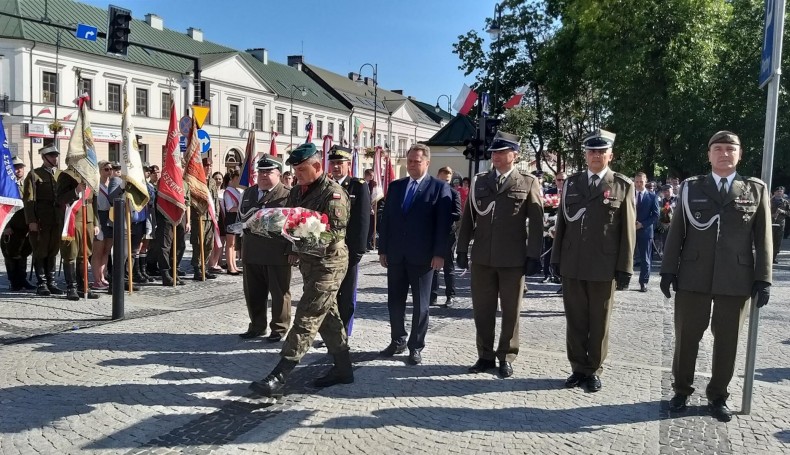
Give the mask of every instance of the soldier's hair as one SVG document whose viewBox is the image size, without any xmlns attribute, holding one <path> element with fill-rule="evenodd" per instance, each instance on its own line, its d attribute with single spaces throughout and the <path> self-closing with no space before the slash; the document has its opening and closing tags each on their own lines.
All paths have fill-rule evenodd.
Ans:
<svg viewBox="0 0 790 455">
<path fill-rule="evenodd" d="M 281 175 L 284 177 L 290 177 L 292 175 L 291 171 L 286 171 Z"/>
<path fill-rule="evenodd" d="M 413 151 L 421 151 L 423 155 L 426 159 L 430 159 L 430 149 L 427 145 L 421 144 L 415 144 L 410 147 L 410 148 L 407 154 L 407 155 Z"/>
<path fill-rule="evenodd" d="M 323 165 L 322 160 L 319 156 L 320 155 L 316 154 L 308 158 L 304 161 L 305 163 L 310 164 L 319 163 Z"/>
<path fill-rule="evenodd" d="M 452 175 L 453 174 L 453 170 L 448 166 L 444 166 L 438 170 L 438 173 L 439 175 L 444 174 L 448 174 Z"/>
<path fill-rule="evenodd" d="M 374 169 L 366 169 L 365 168 L 364 173 L 367 177 L 367 175 L 373 176 L 374 175 L 373 170 Z"/>
<path fill-rule="evenodd" d="M 645 177 L 645 180 L 647 177 L 645 173 L 640 171 L 635 174 L 635 177 Z"/>
</svg>

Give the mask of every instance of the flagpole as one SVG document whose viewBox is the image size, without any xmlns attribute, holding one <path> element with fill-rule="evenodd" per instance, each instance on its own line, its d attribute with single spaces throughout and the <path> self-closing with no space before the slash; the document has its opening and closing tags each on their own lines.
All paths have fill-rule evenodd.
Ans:
<svg viewBox="0 0 790 455">
<path fill-rule="evenodd" d="M 373 225 L 373 240 L 372 244 L 374 249 L 378 248 L 377 247 L 376 237 L 377 227 L 377 220 L 378 206 L 379 200 L 376 200 L 374 204 L 374 211 L 373 218 L 374 216 Z"/>
<path fill-rule="evenodd" d="M 127 245 L 128 285 L 128 290 L 131 296 L 133 292 L 133 277 L 132 252 L 131 229 L 131 213 L 130 204 L 126 204 L 126 225 Z"/>
<path fill-rule="evenodd" d="M 83 199 L 82 210 L 82 246 L 83 268 L 82 272 L 83 276 L 83 289 L 86 300 L 88 296 L 88 263 L 87 240 L 87 215 L 86 211 L 87 209 L 85 201 Z M 80 196 L 84 198 L 84 191 L 82 196 Z"/>
<path fill-rule="evenodd" d="M 172 254 L 172 267 L 173 287 L 176 287 L 178 275 L 177 272 L 177 248 L 176 246 L 177 242 L 176 238 L 177 234 L 177 225 L 175 222 L 173 225 L 173 235 L 171 244 Z"/>
<path fill-rule="evenodd" d="M 201 267 L 202 278 L 204 282 L 206 279 L 205 256 L 204 237 L 205 237 L 203 225 L 203 220 L 199 218 L 202 216 L 198 214 L 199 226 L 200 249 Z"/>
</svg>

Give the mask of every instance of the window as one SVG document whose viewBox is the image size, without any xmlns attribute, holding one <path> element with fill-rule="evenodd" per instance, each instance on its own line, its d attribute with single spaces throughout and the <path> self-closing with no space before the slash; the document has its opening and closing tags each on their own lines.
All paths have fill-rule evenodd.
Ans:
<svg viewBox="0 0 790 455">
<path fill-rule="evenodd" d="M 136 88 L 135 105 L 135 115 L 142 116 L 148 116 L 148 90 L 146 89 Z"/>
<path fill-rule="evenodd" d="M 363 147 L 367 148 L 368 146 L 368 134 L 367 132 L 363 132 Z"/>
<path fill-rule="evenodd" d="M 280 113 L 277 113 L 277 121 L 276 128 L 278 133 L 280 134 L 284 134 L 284 114 Z"/>
<path fill-rule="evenodd" d="M 316 133 L 318 138 L 323 138 L 323 121 L 319 120 L 317 120 L 316 125 Z"/>
<path fill-rule="evenodd" d="M 381 134 L 377 134 L 376 137 L 376 141 L 375 145 L 381 145 Z"/>
<path fill-rule="evenodd" d="M 264 123 L 264 114 L 263 109 L 255 109 L 255 122 L 254 129 L 258 131 L 263 131 Z"/>
<path fill-rule="evenodd" d="M 50 72 L 43 72 L 42 81 L 42 102 L 49 103 L 57 103 L 57 87 L 58 83 L 57 78 L 57 74 Z"/>
<path fill-rule="evenodd" d="M 93 94 L 92 91 L 92 79 L 80 79 L 78 86 L 78 97 L 84 94 L 88 94 L 87 104 L 88 108 L 93 108 L 92 101 Z"/>
<path fill-rule="evenodd" d="M 239 106 L 235 104 L 230 104 L 229 113 L 229 126 L 231 127 L 238 128 L 238 114 Z"/>
<path fill-rule="evenodd" d="M 148 162 L 148 144 L 143 144 L 138 141 L 138 147 L 140 156 L 142 163 L 144 163 Z"/>
<path fill-rule="evenodd" d="M 213 112 L 212 105 L 213 104 L 211 99 L 206 99 L 204 100 L 203 101 L 203 105 L 209 107 L 209 111 L 204 122 L 204 124 L 208 124 L 209 125 L 213 124 L 212 121 Z"/>
<path fill-rule="evenodd" d="M 399 139 L 398 144 L 398 155 L 401 156 L 405 156 L 406 152 L 406 140 L 404 139 Z"/>
<path fill-rule="evenodd" d="M 107 106 L 107 110 L 111 112 L 121 112 L 121 86 L 118 84 L 114 84 L 110 83 L 108 85 Z"/>
<path fill-rule="evenodd" d="M 108 160 L 111 161 L 120 161 L 120 144 L 118 143 L 109 143 L 108 146 Z"/>
<path fill-rule="evenodd" d="M 332 122 L 328 122 L 328 128 L 327 133 L 328 135 L 332 135 L 334 138 L 334 123 Z"/>
<path fill-rule="evenodd" d="M 169 119 L 170 115 L 171 102 L 172 100 L 170 92 L 162 92 L 161 101 L 161 118 Z"/>
<path fill-rule="evenodd" d="M 292 115 L 291 118 L 291 124 L 290 129 L 291 135 L 298 135 L 298 117 Z"/>
</svg>

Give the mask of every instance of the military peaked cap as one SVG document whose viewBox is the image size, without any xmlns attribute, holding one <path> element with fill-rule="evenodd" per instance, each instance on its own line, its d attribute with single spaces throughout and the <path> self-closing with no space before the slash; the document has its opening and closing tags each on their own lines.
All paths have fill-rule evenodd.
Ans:
<svg viewBox="0 0 790 455">
<path fill-rule="evenodd" d="M 595 150 L 608 149 L 612 147 L 614 143 L 616 135 L 614 133 L 600 129 L 596 129 L 584 138 L 583 145 L 585 149 Z"/>
<path fill-rule="evenodd" d="M 328 158 L 331 161 L 352 161 L 352 153 L 351 149 L 347 147 L 339 146 L 336 145 L 331 148 Z"/>
</svg>

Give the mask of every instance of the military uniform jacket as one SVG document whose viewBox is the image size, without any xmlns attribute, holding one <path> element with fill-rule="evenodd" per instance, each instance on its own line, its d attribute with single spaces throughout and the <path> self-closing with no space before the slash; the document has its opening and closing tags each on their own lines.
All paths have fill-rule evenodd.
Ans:
<svg viewBox="0 0 790 455">
<path fill-rule="evenodd" d="M 64 172 L 59 176 L 56 189 L 58 205 L 58 210 L 65 216 L 66 207 L 78 200 L 79 196 L 76 190 L 79 183 L 68 172 Z M 93 203 L 93 196 L 83 202 L 83 206 L 76 212 L 75 221 L 77 226 L 82 226 L 82 212 L 87 209 L 86 218 L 88 224 L 94 224 L 98 216 Z M 88 234 L 93 236 L 93 231 Z"/>
<path fill-rule="evenodd" d="M 349 199 L 344 189 L 337 183 L 322 174 L 318 179 L 303 190 L 304 186 L 298 185 L 291 189 L 287 206 L 292 207 L 301 207 L 326 214 L 329 219 L 332 241 L 327 249 L 328 254 L 340 246 L 344 247 L 344 243 L 350 208 Z M 300 255 L 300 257 L 310 257 L 310 255 Z"/>
<path fill-rule="evenodd" d="M 348 248 L 350 257 L 361 256 L 366 252 L 368 231 L 370 224 L 370 192 L 368 187 L 364 180 L 347 176 L 340 185 L 345 189 L 348 196 L 351 207 L 346 233 L 345 241 Z"/>
<path fill-rule="evenodd" d="M 539 259 L 542 248 L 543 220 L 543 204 L 537 179 L 530 175 L 523 175 L 516 170 L 512 171 L 508 178 L 498 191 L 496 187 L 496 169 L 477 175 L 463 212 L 457 247 L 457 252 L 468 252 L 470 240 L 474 240 L 471 259 L 473 263 L 493 267 L 522 267 L 527 257 Z"/>
<path fill-rule="evenodd" d="M 750 296 L 754 281 L 771 282 L 773 253 L 770 211 L 770 197 L 764 182 L 755 178 L 744 178 L 736 173 L 727 197 L 722 201 L 716 182 L 710 174 L 689 179 L 681 184 L 680 195 L 665 244 L 661 272 L 678 275 L 678 288 L 683 290 L 711 294 L 742 296 Z"/>
<path fill-rule="evenodd" d="M 783 230 L 785 226 L 786 222 L 786 217 L 790 215 L 790 202 L 783 198 L 779 199 L 779 198 L 772 197 L 770 200 L 771 205 L 772 223 L 774 226 L 778 227 Z"/>
<path fill-rule="evenodd" d="M 596 187 L 590 189 L 586 171 L 575 174 L 567 178 L 562 195 L 556 225 L 556 232 L 551 255 L 551 263 L 560 265 L 560 276 L 587 281 L 609 281 L 614 279 L 616 271 L 633 273 L 633 254 L 635 246 L 635 207 L 633 182 L 624 175 L 608 170 Z"/>
<path fill-rule="evenodd" d="M 243 263 L 262 265 L 288 265 L 288 255 L 290 251 L 290 242 L 281 237 L 267 238 L 253 234 L 245 228 L 242 246 Z M 289 188 L 280 183 L 268 191 L 259 202 L 258 197 L 259 191 L 257 185 L 247 188 L 242 194 L 239 212 L 242 216 L 241 221 L 247 221 L 259 208 L 285 207 L 289 196 Z"/>
<path fill-rule="evenodd" d="M 25 218 L 27 223 L 38 223 L 39 227 L 44 226 L 54 227 L 60 230 L 62 221 L 62 213 L 58 210 L 56 198 L 56 186 L 60 171 L 56 169 L 51 173 L 42 166 L 35 169 L 27 175 L 25 179 L 23 197 Z"/>
</svg>

